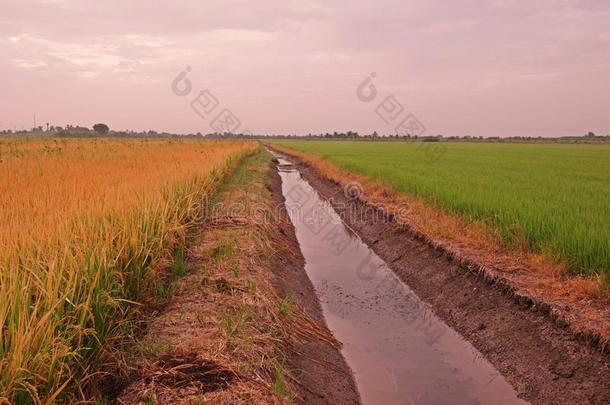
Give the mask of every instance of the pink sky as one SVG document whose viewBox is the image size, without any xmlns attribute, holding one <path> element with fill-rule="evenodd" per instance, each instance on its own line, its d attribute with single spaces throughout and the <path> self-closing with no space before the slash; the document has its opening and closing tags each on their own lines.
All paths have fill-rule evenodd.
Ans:
<svg viewBox="0 0 610 405">
<path fill-rule="evenodd" d="M 310 133 L 344 131 L 391 133 L 393 129 L 375 114 L 376 104 L 390 94 L 426 126 L 428 134 L 501 136 L 516 135 L 581 135 L 590 130 L 602 134 L 610 133 L 610 2 L 606 0 L 450 0 L 324 1 L 302 0 L 255 1 L 239 0 L 133 1 L 0 0 L 0 129 L 31 127 L 35 113 L 39 125 L 49 122 L 56 125 L 107 123 L 112 129 L 210 133 L 211 116 L 204 119 L 191 110 L 190 102 L 202 89 L 210 89 L 222 108 L 228 108 L 242 121 L 239 130 L 248 129 L 254 133 Z M 367 104 L 356 97 L 356 87 L 373 71 L 379 99 Z M 192 93 L 182 98 L 171 92 L 171 81 L 189 65 Z"/>
</svg>

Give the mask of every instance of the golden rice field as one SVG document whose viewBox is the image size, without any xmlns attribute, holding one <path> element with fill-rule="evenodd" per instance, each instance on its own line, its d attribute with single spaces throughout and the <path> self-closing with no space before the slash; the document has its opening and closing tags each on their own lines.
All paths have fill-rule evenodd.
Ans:
<svg viewBox="0 0 610 405">
<path fill-rule="evenodd" d="M 150 292 L 155 282 L 157 270 L 185 234 L 185 228 L 200 215 L 201 203 L 242 156 L 253 152 L 259 147 L 253 142 L 205 141 L 186 140 L 35 139 L 0 138 L 0 316 L 0 402 L 27 403 L 49 403 L 61 399 L 70 386 L 93 374 L 130 329 L 129 321 L 138 302 Z"/>
</svg>

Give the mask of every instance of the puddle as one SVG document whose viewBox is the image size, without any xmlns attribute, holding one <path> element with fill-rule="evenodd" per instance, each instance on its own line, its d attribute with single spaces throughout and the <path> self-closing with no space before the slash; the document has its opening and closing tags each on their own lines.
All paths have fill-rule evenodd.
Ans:
<svg viewBox="0 0 610 405">
<path fill-rule="evenodd" d="M 434 315 L 429 309 L 358 236 L 349 230 L 328 202 L 324 201 L 292 165 L 281 155 L 275 154 L 288 213 L 295 227 L 297 239 L 306 262 L 305 269 L 314 286 L 321 303 L 325 319 L 334 336 L 343 343 L 342 353 L 353 372 L 357 386 L 364 404 L 525 404 L 510 385 L 476 349 Z"/>
</svg>

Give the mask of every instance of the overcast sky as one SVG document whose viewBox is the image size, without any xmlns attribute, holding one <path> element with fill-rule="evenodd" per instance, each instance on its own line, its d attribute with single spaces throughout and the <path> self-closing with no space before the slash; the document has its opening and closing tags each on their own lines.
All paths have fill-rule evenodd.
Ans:
<svg viewBox="0 0 610 405">
<path fill-rule="evenodd" d="M 55 125 L 107 123 L 113 129 L 155 130 L 177 132 L 213 132 L 210 126 L 216 115 L 227 107 L 239 121 L 238 132 L 246 129 L 254 133 L 309 133 L 347 131 L 393 133 L 396 121 L 382 119 L 375 110 L 389 95 L 402 105 L 401 116 L 412 113 L 426 128 L 426 134 L 502 136 L 513 135 L 581 135 L 590 130 L 610 134 L 610 1 L 604 0 L 355 0 L 335 1 L 167 0 L 81 0 L 0 0 L 0 129 L 32 127 L 35 113 L 38 125 L 48 122 Z M 199 96 L 205 88 L 219 103 L 208 115 L 195 113 L 191 105 Z M 373 71 L 377 97 L 367 102 L 356 96 L 358 87 Z M 181 97 L 172 90 L 172 80 L 187 67 L 192 90 Z"/>
</svg>

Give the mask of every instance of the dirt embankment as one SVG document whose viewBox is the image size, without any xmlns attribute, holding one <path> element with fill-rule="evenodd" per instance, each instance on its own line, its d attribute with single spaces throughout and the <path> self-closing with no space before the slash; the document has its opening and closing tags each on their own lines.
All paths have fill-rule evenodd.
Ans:
<svg viewBox="0 0 610 405">
<path fill-rule="evenodd" d="M 390 218 L 360 200 L 346 197 L 343 187 L 321 175 L 309 166 L 300 167 L 303 176 L 327 199 L 332 203 L 345 222 L 382 258 L 389 264 L 393 271 L 417 293 L 421 299 L 430 304 L 436 314 L 473 344 L 513 385 L 521 397 L 535 404 L 610 404 L 610 358 L 552 320 L 544 310 L 526 301 L 520 302 L 501 285 L 484 278 L 478 273 L 467 269 L 451 257 L 397 224 Z"/>
<path fill-rule="evenodd" d="M 167 294 L 172 296 L 168 305 L 149 321 L 148 331 L 135 348 L 129 382 L 116 400 L 118 404 L 193 403 L 268 403 L 295 402 L 351 404 L 360 401 L 352 376 L 339 350 L 339 346 L 325 326 L 319 304 L 303 267 L 304 263 L 291 224 L 283 212 L 276 208 L 282 204 L 279 179 L 268 153 L 262 152 L 241 163 L 219 191 L 211 205 L 212 211 L 198 233 L 189 244 L 184 261 L 175 266 L 174 282 L 169 284 Z"/>
</svg>

